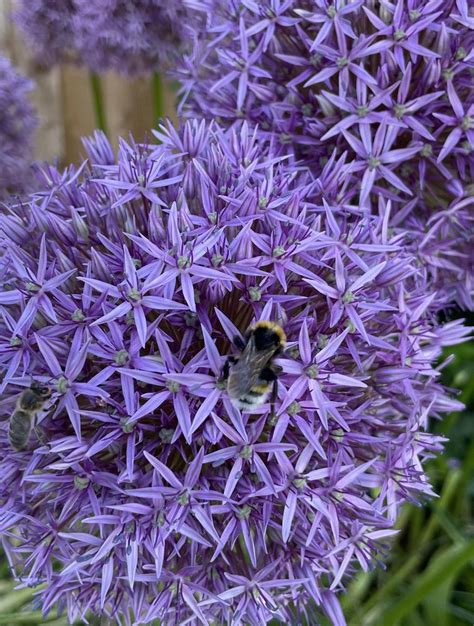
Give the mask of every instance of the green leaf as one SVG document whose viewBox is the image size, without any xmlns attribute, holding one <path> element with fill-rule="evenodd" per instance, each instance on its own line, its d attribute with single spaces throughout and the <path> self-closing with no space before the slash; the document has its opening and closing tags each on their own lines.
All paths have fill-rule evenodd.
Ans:
<svg viewBox="0 0 474 626">
<path fill-rule="evenodd" d="M 20 625 L 27 626 L 67 626 L 68 624 L 66 617 L 59 619 L 54 616 L 43 618 L 41 611 L 26 612 L 4 613 L 0 613 L 0 624 L 8 624 L 8 626 Z"/>
<path fill-rule="evenodd" d="M 15 590 L 12 585 L 12 590 L 8 593 L 0 597 L 0 614 L 13 612 L 19 609 L 33 599 L 34 590 L 29 588 Z M 0 621 L 0 624 L 9 623 Z"/>
<path fill-rule="evenodd" d="M 449 626 L 450 620 L 449 610 L 448 610 L 450 598 L 451 598 L 456 580 L 456 575 L 446 574 L 445 580 L 436 588 L 434 592 L 428 595 L 423 602 L 423 606 L 424 612 L 427 618 L 427 623 L 434 624 L 437 626 Z"/>
<path fill-rule="evenodd" d="M 434 593 L 437 589 L 443 586 L 448 575 L 454 579 L 458 576 L 460 572 L 470 561 L 474 559 L 474 540 L 469 542 L 463 542 L 457 545 L 452 546 L 431 560 L 427 568 L 412 585 L 402 598 L 388 609 L 383 615 L 383 626 L 395 626 L 405 617 L 430 594 Z"/>
</svg>

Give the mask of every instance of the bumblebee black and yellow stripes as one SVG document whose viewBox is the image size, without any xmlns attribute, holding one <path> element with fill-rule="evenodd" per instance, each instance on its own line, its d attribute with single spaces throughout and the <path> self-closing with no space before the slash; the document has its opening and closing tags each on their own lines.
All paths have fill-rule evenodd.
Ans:
<svg viewBox="0 0 474 626">
<path fill-rule="evenodd" d="M 228 394 L 232 402 L 237 408 L 248 411 L 260 406 L 266 402 L 271 394 L 272 411 L 277 394 L 278 376 L 280 369 L 272 360 L 286 347 L 286 336 L 281 326 L 274 322 L 265 320 L 258 322 L 248 330 L 243 340 L 239 337 L 234 337 L 234 344 L 240 351 L 240 356 L 229 356 L 223 369 L 222 380 L 226 381 Z"/>
<path fill-rule="evenodd" d="M 279 349 L 283 350 L 286 344 L 286 335 L 281 326 L 274 322 L 270 321 L 259 321 L 251 328 L 249 332 L 254 335 L 257 350 L 263 350 L 268 347 L 277 345 Z"/>
</svg>

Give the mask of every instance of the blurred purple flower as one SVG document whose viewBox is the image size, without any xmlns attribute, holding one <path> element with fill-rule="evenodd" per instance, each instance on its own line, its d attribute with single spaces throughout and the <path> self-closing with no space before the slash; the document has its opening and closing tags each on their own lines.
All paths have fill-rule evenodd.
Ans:
<svg viewBox="0 0 474 626">
<path fill-rule="evenodd" d="M 240 4 L 229 0 L 185 1 L 190 10 L 207 16 L 206 29 L 195 29 L 193 53 L 185 56 L 176 75 L 181 82 L 182 110 L 193 116 L 218 117 L 222 124 L 232 125 L 246 119 L 279 146 L 282 154 L 291 152 L 318 176 L 322 166 L 334 153 L 345 158 L 347 176 L 355 191 L 353 203 L 377 213 L 380 197 L 391 203 L 391 227 L 411 232 L 413 253 L 431 274 L 430 288 L 437 289 L 446 307 L 455 302 L 464 308 L 473 308 L 474 275 L 471 253 L 473 246 L 472 181 L 474 177 L 474 117 L 472 8 L 466 0 L 404 1 L 376 3 L 360 0 L 349 3 L 320 0 L 311 4 L 298 0 L 243 0 Z M 426 222 L 435 226 L 436 237 L 430 236 L 430 251 L 427 255 Z"/>
<path fill-rule="evenodd" d="M 191 13 L 188 18 L 181 3 L 159 0 L 60 0 L 23 0 L 13 17 L 34 51 L 37 62 L 43 65 L 50 65 L 67 60 L 84 65 L 94 72 L 113 70 L 129 75 L 137 75 L 163 71 L 169 68 L 183 51 L 187 38 L 188 23 L 197 24 Z"/>
<path fill-rule="evenodd" d="M 13 18 L 25 36 L 35 55 L 36 61 L 43 66 L 49 66 L 63 61 L 70 58 L 75 46 L 74 41 L 73 18 L 75 11 L 74 0 L 25 0 L 21 0 L 13 14 Z"/>
<path fill-rule="evenodd" d="M 29 179 L 33 177 L 31 168 L 33 139 L 37 124 L 37 118 L 33 107 L 29 100 L 28 94 L 33 87 L 33 83 L 18 73 L 7 58 L 0 55 L 0 106 L 2 113 L 0 123 L 0 199 L 5 200 L 11 193 L 20 193 L 29 187 Z"/>
<path fill-rule="evenodd" d="M 14 452 L 9 448 L 6 423 L 0 428 L 0 530 L 3 548 L 19 579 L 26 585 L 47 583 L 40 593 L 45 612 L 64 605 L 72 622 L 91 610 L 124 624 L 162 622 L 194 625 L 212 623 L 259 626 L 274 618 L 291 623 L 306 618 L 316 624 L 315 609 L 325 611 L 335 626 L 345 624 L 336 596 L 358 563 L 365 571 L 387 545 L 399 508 L 405 500 L 417 501 L 432 494 L 422 463 L 441 449 L 441 439 L 426 432 L 428 418 L 459 407 L 438 382 L 436 363 L 443 347 L 463 340 L 467 331 L 459 321 L 441 325 L 436 319 L 439 295 L 429 291 L 429 276 L 405 247 L 411 233 L 392 233 L 389 227 L 390 202 L 380 201 L 378 216 L 351 204 L 344 159 L 331 158 L 319 178 L 269 153 L 245 124 L 231 132 L 193 120 L 179 130 L 161 127 L 158 146 L 120 143 L 117 159 L 102 133 L 86 141 L 90 161 L 62 172 L 47 166 L 42 187 L 23 204 L 13 204 L 0 220 L 0 358 L 3 413 L 12 412 L 18 392 L 34 379 L 52 386 L 53 394 L 26 451 Z M 289 344 L 282 358 L 276 417 L 270 417 L 268 404 L 252 415 L 235 410 L 218 378 L 233 337 L 261 318 L 283 323 Z"/>
<path fill-rule="evenodd" d="M 75 0 L 74 34 L 77 48 L 82 62 L 96 72 L 112 69 L 130 75 L 143 74 L 166 69 L 180 53 L 184 45 L 185 17 L 181 3 L 161 0 Z"/>
</svg>

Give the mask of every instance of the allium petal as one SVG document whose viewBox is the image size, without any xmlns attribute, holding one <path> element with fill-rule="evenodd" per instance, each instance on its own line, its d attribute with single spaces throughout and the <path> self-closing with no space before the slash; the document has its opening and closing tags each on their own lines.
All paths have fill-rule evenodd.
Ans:
<svg viewBox="0 0 474 626">
<path fill-rule="evenodd" d="M 142 306 L 135 306 L 133 309 L 133 313 L 138 336 L 139 337 L 141 346 L 145 348 L 147 337 L 147 323 L 145 314 Z"/>
<path fill-rule="evenodd" d="M 354 293 L 375 279 L 385 267 L 387 263 L 385 260 L 367 271 L 365 274 L 355 280 L 351 285 L 351 291 Z"/>
<path fill-rule="evenodd" d="M 181 273 L 181 285 L 183 296 L 187 303 L 191 311 L 196 312 L 196 305 L 194 293 L 194 289 L 192 281 L 190 275 L 186 273 Z"/>
<path fill-rule="evenodd" d="M 183 393 L 179 392 L 173 397 L 173 404 L 176 412 L 176 416 L 180 427 L 187 442 L 190 443 L 191 439 L 191 426 L 190 411 L 189 406 L 187 402 Z"/>
<path fill-rule="evenodd" d="M 362 464 L 347 474 L 336 483 L 336 489 L 342 489 L 351 484 L 363 474 L 369 468 L 377 461 L 377 459 L 373 459 L 363 464 Z"/>
<path fill-rule="evenodd" d="M 100 596 L 100 606 L 102 610 L 105 605 L 107 597 L 108 592 L 112 583 L 114 567 L 114 561 L 113 556 L 106 561 L 102 567 L 101 595 Z"/>
<path fill-rule="evenodd" d="M 231 497 L 236 487 L 241 476 L 242 462 L 242 458 L 238 457 L 235 461 L 228 475 L 224 491 L 224 495 L 227 497 Z"/>
<path fill-rule="evenodd" d="M 206 398 L 199 408 L 196 413 L 190 430 L 190 434 L 193 434 L 202 424 L 211 413 L 213 410 L 221 395 L 221 393 L 218 389 L 214 389 Z"/>
<path fill-rule="evenodd" d="M 331 373 L 328 377 L 328 381 L 333 384 L 345 386 L 365 388 L 368 386 L 365 383 L 352 377 L 345 375 L 337 373 Z"/>
<path fill-rule="evenodd" d="M 35 333 L 35 337 L 38 347 L 40 351 L 43 356 L 45 363 L 49 369 L 53 376 L 61 376 L 63 372 L 60 364 L 54 352 L 50 346 L 47 340 L 40 335 Z"/>
<path fill-rule="evenodd" d="M 155 457 L 144 450 L 144 455 L 147 459 L 163 478 L 171 485 L 177 489 L 182 489 L 183 487 L 182 483 L 176 478 L 172 471 L 167 468 L 164 464 Z"/>
<path fill-rule="evenodd" d="M 197 617 L 201 624 L 208 626 L 209 623 L 202 612 L 192 593 L 186 585 L 182 585 L 182 595 L 185 602 L 191 609 L 195 616 Z"/>
<path fill-rule="evenodd" d="M 17 322 L 13 330 L 13 334 L 17 335 L 21 334 L 25 330 L 29 329 L 37 313 L 38 307 L 38 301 L 33 297 L 28 300 L 25 306 L 20 317 Z"/>
<path fill-rule="evenodd" d="M 126 552 L 127 574 L 129 584 L 131 589 L 133 590 L 137 571 L 138 557 L 138 544 L 136 540 L 131 540 L 127 548 Z"/>
<path fill-rule="evenodd" d="M 288 493 L 284 509 L 282 521 L 282 538 L 285 543 L 287 543 L 290 536 L 291 529 L 296 511 L 298 498 L 296 493 L 291 490 Z"/>
<path fill-rule="evenodd" d="M 92 322 L 91 326 L 94 326 L 110 322 L 125 316 L 128 312 L 132 310 L 132 305 L 128 302 L 124 302 L 119 305 L 93 322 Z"/>
</svg>

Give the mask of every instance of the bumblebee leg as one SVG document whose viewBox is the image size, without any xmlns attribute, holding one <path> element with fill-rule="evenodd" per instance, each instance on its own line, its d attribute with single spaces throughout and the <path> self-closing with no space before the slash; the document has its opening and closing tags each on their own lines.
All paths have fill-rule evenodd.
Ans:
<svg viewBox="0 0 474 626">
<path fill-rule="evenodd" d="M 36 416 L 34 419 L 33 426 L 33 430 L 39 442 L 43 445 L 47 447 L 48 447 L 48 443 L 42 433 L 39 427 Z"/>
<path fill-rule="evenodd" d="M 276 421 L 276 417 L 275 404 L 277 399 L 278 393 L 278 380 L 276 376 L 275 377 L 273 383 L 270 404 L 271 409 L 270 410 L 270 419 L 273 423 L 274 422 Z"/>
<path fill-rule="evenodd" d="M 268 366 L 264 368 L 263 368 L 259 376 L 260 379 L 266 382 L 272 382 L 276 380 L 277 376 L 276 372 L 274 370 L 273 366 Z"/>
<path fill-rule="evenodd" d="M 223 367 L 220 379 L 220 381 L 225 381 L 228 379 L 231 365 L 235 364 L 238 360 L 234 357 L 232 356 L 228 356 L 226 360 Z"/>
<path fill-rule="evenodd" d="M 259 378 L 264 381 L 268 383 L 273 382 L 272 389 L 270 400 L 270 405 L 271 407 L 269 419 L 270 423 L 274 422 L 276 418 L 275 408 L 275 404 L 277 397 L 278 387 L 278 383 L 277 374 L 275 370 L 275 366 L 272 364 L 262 369 Z"/>
<path fill-rule="evenodd" d="M 37 425 L 36 424 L 33 428 L 35 434 L 39 442 L 43 445 L 47 447 L 47 442 L 41 433 Z"/>
<path fill-rule="evenodd" d="M 245 348 L 246 343 L 244 339 L 242 339 L 239 335 L 235 335 L 233 338 L 233 343 L 238 350 L 242 352 Z"/>
</svg>

